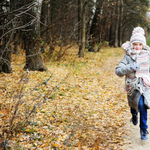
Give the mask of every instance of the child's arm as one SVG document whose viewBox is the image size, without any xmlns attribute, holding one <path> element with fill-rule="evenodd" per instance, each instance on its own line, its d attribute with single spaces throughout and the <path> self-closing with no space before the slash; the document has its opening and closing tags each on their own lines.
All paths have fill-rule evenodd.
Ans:
<svg viewBox="0 0 150 150">
<path fill-rule="evenodd" d="M 129 56 L 125 55 L 121 62 L 120 61 L 117 67 L 116 66 L 115 72 L 119 77 L 123 77 L 123 76 L 128 74 L 133 73 L 133 71 L 130 66 L 131 66 L 128 59 L 129 59 Z"/>
</svg>

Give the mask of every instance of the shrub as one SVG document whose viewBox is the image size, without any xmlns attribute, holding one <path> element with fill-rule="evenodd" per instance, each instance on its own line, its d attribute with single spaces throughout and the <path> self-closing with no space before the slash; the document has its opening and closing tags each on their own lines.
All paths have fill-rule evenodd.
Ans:
<svg viewBox="0 0 150 150">
<path fill-rule="evenodd" d="M 148 37 L 147 40 L 147 45 L 150 46 L 150 37 Z"/>
</svg>

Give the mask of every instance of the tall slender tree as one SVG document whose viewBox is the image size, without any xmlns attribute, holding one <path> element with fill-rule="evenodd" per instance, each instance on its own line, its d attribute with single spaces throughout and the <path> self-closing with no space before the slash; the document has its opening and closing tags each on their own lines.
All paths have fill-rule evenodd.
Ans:
<svg viewBox="0 0 150 150">
<path fill-rule="evenodd" d="M 79 8 L 78 13 L 79 13 L 78 16 L 78 20 L 80 25 L 79 28 L 79 54 L 78 52 L 79 56 L 80 57 L 84 57 L 85 49 L 86 32 L 86 21 L 85 23 L 86 19 L 85 21 L 86 15 L 86 13 L 85 13 L 87 5 L 87 1 L 85 0 L 86 1 L 82 0 L 78 0 L 78 10 Z"/>
<path fill-rule="evenodd" d="M 121 0 L 116 0 L 116 19 L 115 32 L 115 38 L 114 47 L 116 47 L 117 49 L 118 45 L 118 33 L 119 25 L 120 11 L 119 12 L 120 8 L 120 2 L 119 1 Z"/>
<path fill-rule="evenodd" d="M 11 26 L 13 26 L 12 15 L 10 12 L 12 7 L 12 0 L 10 3 L 5 0 L 6 1 L 2 1 L 2 0 L 0 2 L 0 72 L 10 73 L 12 72 L 11 63 L 11 51 L 10 44 L 12 41 L 13 36 L 14 32 L 13 30 L 10 30 Z"/>
<path fill-rule="evenodd" d="M 122 44 L 122 34 L 123 30 L 122 32 L 123 24 L 123 0 L 120 0 L 120 16 L 119 29 L 119 44 L 120 48 Z"/>
</svg>

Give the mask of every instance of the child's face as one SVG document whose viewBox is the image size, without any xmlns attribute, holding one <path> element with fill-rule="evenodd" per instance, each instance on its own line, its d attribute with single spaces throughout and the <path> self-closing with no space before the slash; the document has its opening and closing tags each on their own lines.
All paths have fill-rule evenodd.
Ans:
<svg viewBox="0 0 150 150">
<path fill-rule="evenodd" d="M 138 50 L 142 50 L 143 48 L 143 44 L 139 42 L 135 42 L 134 44 L 133 42 L 133 49 Z"/>
</svg>

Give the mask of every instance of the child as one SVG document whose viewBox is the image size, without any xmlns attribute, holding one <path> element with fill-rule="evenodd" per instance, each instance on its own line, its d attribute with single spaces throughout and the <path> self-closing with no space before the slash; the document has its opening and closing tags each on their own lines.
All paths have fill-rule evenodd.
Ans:
<svg viewBox="0 0 150 150">
<path fill-rule="evenodd" d="M 125 91 L 126 89 L 128 102 L 132 116 L 131 120 L 134 125 L 138 125 L 138 111 L 140 114 L 140 125 L 139 123 L 141 139 L 143 140 L 147 140 L 148 139 L 147 134 L 148 134 L 147 127 L 148 129 L 147 120 L 147 111 L 150 107 L 150 57 L 149 48 L 146 44 L 146 41 L 144 29 L 140 27 L 136 27 L 133 31 L 130 40 L 130 42 L 127 42 L 122 45 L 122 48 L 125 50 L 126 54 L 122 60 L 118 65 L 115 70 L 116 74 L 120 77 L 123 77 L 125 74 L 125 80 L 126 86 Z"/>
</svg>

